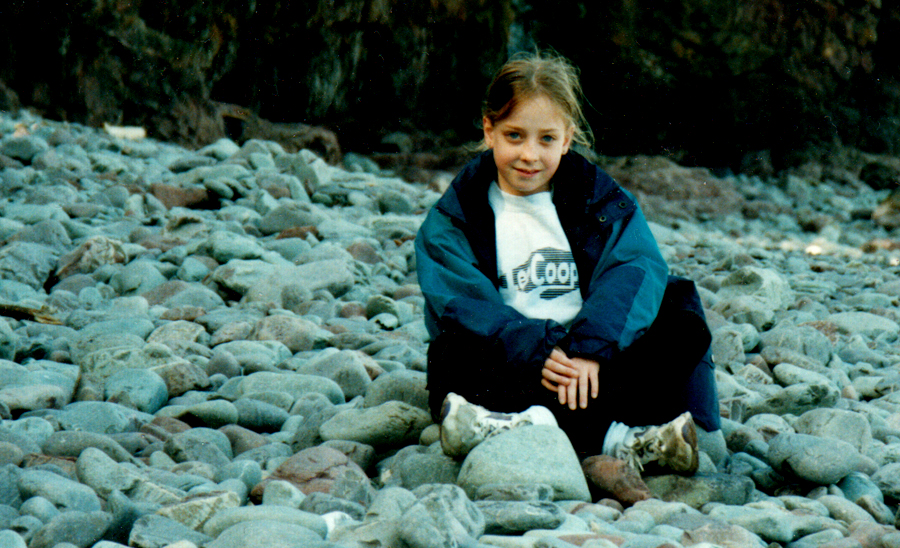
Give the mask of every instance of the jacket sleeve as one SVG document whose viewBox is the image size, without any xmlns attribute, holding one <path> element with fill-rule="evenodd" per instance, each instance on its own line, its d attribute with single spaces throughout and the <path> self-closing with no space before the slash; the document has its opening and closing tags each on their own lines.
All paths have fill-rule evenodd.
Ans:
<svg viewBox="0 0 900 548">
<path fill-rule="evenodd" d="M 584 305 L 572 323 L 567 335 L 559 344 L 568 355 L 590 358 L 599 361 L 608 360 L 619 351 L 623 350 L 648 329 L 655 319 L 661 305 L 667 282 L 668 269 L 643 213 L 636 207 L 632 213 L 618 220 L 608 228 L 592 236 L 588 246 L 600 246 L 598 262 L 592 272 Z"/>
<path fill-rule="evenodd" d="M 552 349 L 566 333 L 565 327 L 551 320 L 530 319 L 504 303 L 493 282 L 477 268 L 475 256 L 463 232 L 451 222 L 447 216 L 434 209 L 428 215 L 416 238 L 416 256 L 418 277 L 426 302 L 426 325 L 432 338 L 445 331 L 459 331 L 477 336 L 489 347 L 503 355 L 505 365 L 539 371 Z"/>
</svg>

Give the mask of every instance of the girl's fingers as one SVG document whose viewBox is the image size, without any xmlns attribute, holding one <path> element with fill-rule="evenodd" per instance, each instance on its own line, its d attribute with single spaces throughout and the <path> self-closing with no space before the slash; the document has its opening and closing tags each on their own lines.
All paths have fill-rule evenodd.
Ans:
<svg viewBox="0 0 900 548">
<path fill-rule="evenodd" d="M 573 378 L 578 376 L 578 371 L 576 368 L 568 366 L 562 363 L 555 361 L 551 359 L 546 360 L 544 365 L 544 369 L 548 369 L 558 374 Z"/>
<path fill-rule="evenodd" d="M 568 405 L 571 410 L 575 410 L 578 405 L 578 382 L 572 382 L 566 387 L 568 392 L 566 397 Z"/>
<path fill-rule="evenodd" d="M 573 366 L 572 361 L 568 357 L 562 350 L 557 347 L 552 350 L 549 358 L 567 366 Z"/>
<path fill-rule="evenodd" d="M 551 391 L 556 392 L 558 391 L 558 385 L 552 383 L 545 378 L 541 380 L 541 384 L 546 388 Z"/>
<path fill-rule="evenodd" d="M 560 405 L 566 405 L 567 386 L 561 384 L 557 388 L 558 398 Z"/>
<path fill-rule="evenodd" d="M 586 408 L 588 404 L 588 396 L 589 380 L 588 371 L 586 371 L 578 377 L 578 382 L 579 404 L 582 409 Z"/>
<path fill-rule="evenodd" d="M 590 374 L 591 398 L 596 399 L 599 394 L 599 390 L 598 367 L 590 368 L 589 376 Z"/>
<path fill-rule="evenodd" d="M 571 380 L 568 376 L 560 375 L 545 367 L 542 370 L 542 374 L 543 380 L 546 380 L 556 384 L 564 384 L 568 385 Z"/>
</svg>

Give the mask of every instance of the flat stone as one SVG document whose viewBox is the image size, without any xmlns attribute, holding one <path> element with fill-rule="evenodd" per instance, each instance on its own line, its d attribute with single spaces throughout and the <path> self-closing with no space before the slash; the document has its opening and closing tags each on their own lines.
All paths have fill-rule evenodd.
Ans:
<svg viewBox="0 0 900 548">
<path fill-rule="evenodd" d="M 188 424 L 196 426 L 203 426 L 214 429 L 227 425 L 237 423 L 239 418 L 239 412 L 237 407 L 231 402 L 224 400 L 211 400 L 188 406 L 180 412 L 173 416 Z"/>
<path fill-rule="evenodd" d="M 884 503 L 884 496 L 880 489 L 868 475 L 858 472 L 851 472 L 837 484 L 848 501 L 856 502 L 860 497 L 868 495 Z"/>
<path fill-rule="evenodd" d="M 499 477 L 510 483 L 525 484 L 548 484 L 554 489 L 556 500 L 574 500 L 591 501 L 590 493 L 579 461 L 565 433 L 558 428 L 549 426 L 525 426 L 515 428 L 489 438 L 475 447 L 465 459 L 457 482 L 472 499 L 480 486 L 495 483 Z"/>
<path fill-rule="evenodd" d="M 710 502 L 719 502 L 732 505 L 742 505 L 748 503 L 756 485 L 750 478 L 725 474 L 713 474 L 715 475 L 686 477 L 674 475 L 651 476 L 644 479 L 654 497 L 667 502 L 680 502 L 697 509 Z"/>
<path fill-rule="evenodd" d="M 254 340 L 273 340 L 281 342 L 293 353 L 325 348 L 333 338 L 332 334 L 307 319 L 283 314 L 279 314 L 266 317 L 258 321 L 249 337 Z"/>
<path fill-rule="evenodd" d="M 536 484 L 515 484 L 498 483 L 483 485 L 476 491 L 475 501 L 513 501 L 536 502 L 547 502 L 552 501 L 554 493 L 552 488 L 548 485 Z"/>
<path fill-rule="evenodd" d="M 0 441 L 0 467 L 10 464 L 18 467 L 22 462 L 24 458 L 24 451 L 16 445 L 12 443 L 4 441 Z"/>
<path fill-rule="evenodd" d="M 105 512 L 99 511 L 90 512 L 68 511 L 55 516 L 40 529 L 36 533 L 29 543 L 29 548 L 52 548 L 61 545 L 64 541 L 78 547 L 84 547 L 91 546 L 104 535 L 111 521 L 111 516 Z"/>
<path fill-rule="evenodd" d="M 327 493 L 315 492 L 304 498 L 299 508 L 301 510 L 324 516 L 325 515 L 334 512 L 339 512 L 345 514 L 354 520 L 361 521 L 365 518 L 366 508 L 362 504 L 341 498 L 335 496 Z"/>
<path fill-rule="evenodd" d="M 174 435 L 165 444 L 165 451 L 175 462 L 198 461 L 206 463 L 215 467 L 227 465 L 232 459 L 232 451 L 230 442 L 224 433 L 206 428 L 194 428 Z"/>
<path fill-rule="evenodd" d="M 271 443 L 266 437 L 241 426 L 237 425 L 227 425 L 220 428 L 219 431 L 225 434 L 232 446 L 232 451 L 235 456 L 239 455 L 245 452 Z"/>
<path fill-rule="evenodd" d="M 872 481 L 876 484 L 884 495 L 895 500 L 900 500 L 900 462 L 894 462 L 881 467 L 872 477 Z"/>
<path fill-rule="evenodd" d="M 277 366 L 292 356 L 290 349 L 283 343 L 277 340 L 249 341 L 239 340 L 217 344 L 214 350 L 227 352 L 232 355 L 242 369 L 245 375 L 255 374 L 259 372 L 270 371 L 275 372 Z M 213 337 L 214 341 L 219 334 L 218 332 Z"/>
<path fill-rule="evenodd" d="M 439 443 L 429 447 L 414 445 L 405 447 L 396 453 L 389 461 L 389 465 L 381 470 L 380 477 L 383 486 L 397 486 L 412 490 L 422 485 L 443 483 L 448 484 L 455 484 L 460 471 L 461 463 L 444 454 Z"/>
<path fill-rule="evenodd" d="M 158 326 L 148 337 L 146 342 L 158 342 L 163 343 L 167 341 L 187 341 L 204 343 L 210 337 L 203 326 L 194 322 L 182 320 L 177 320 Z"/>
<path fill-rule="evenodd" d="M 320 426 L 319 432 L 324 440 L 348 440 L 370 445 L 377 448 L 408 444 L 417 440 L 425 427 L 432 423 L 430 415 L 421 409 L 402 402 L 390 401 L 376 407 L 359 409 L 348 409 L 340 412 Z"/>
<path fill-rule="evenodd" d="M 789 284 L 780 273 L 774 270 L 749 266 L 746 266 L 730 274 L 723 280 L 717 293 L 720 298 L 725 299 L 738 296 L 749 296 L 758 299 L 772 309 L 784 309 L 793 303 L 794 296 Z"/>
<path fill-rule="evenodd" d="M 284 266 L 276 268 L 249 289 L 245 295 L 245 301 L 255 303 L 268 303 L 280 308 L 284 305 L 281 300 L 283 287 L 300 282 L 308 289 L 313 292 L 320 289 L 328 290 L 333 296 L 339 297 L 351 289 L 356 281 L 349 261 L 341 260 L 326 260 L 312 262 L 296 266 Z"/>
<path fill-rule="evenodd" d="M 267 392 L 285 392 L 290 394 L 297 400 L 308 394 L 314 393 L 323 394 L 332 403 L 337 404 L 345 401 L 343 392 L 334 381 L 320 376 L 299 374 L 267 372 L 259 372 L 248 375 L 241 380 L 239 387 L 239 394 L 247 394 Z"/>
<path fill-rule="evenodd" d="M 794 423 L 794 427 L 798 433 L 841 440 L 850 443 L 862 454 L 866 454 L 872 441 L 871 427 L 869 421 L 861 414 L 855 412 L 839 409 L 821 408 L 808 411 L 799 417 Z"/>
<path fill-rule="evenodd" d="M 201 530 L 206 523 L 220 512 L 229 509 L 241 507 L 241 501 L 237 494 L 231 491 L 215 491 L 207 493 L 202 493 L 188 497 L 184 501 L 163 507 L 156 511 L 156 514 L 169 518 L 180 523 L 193 530 Z"/>
<path fill-rule="evenodd" d="M 303 527 L 314 532 L 323 538 L 327 535 L 327 526 L 325 520 L 315 514 L 291 508 L 278 506 L 247 506 L 243 507 L 227 509 L 218 513 L 204 525 L 203 532 L 213 537 L 217 537 L 228 529 L 240 523 L 249 522 L 271 521 Z"/>
<path fill-rule="evenodd" d="M 875 518 L 861 507 L 841 496 L 835 495 L 825 495 L 816 499 L 816 501 L 824 505 L 828 510 L 831 517 L 835 519 L 850 523 L 859 521 L 868 522 L 875 522 Z"/>
<path fill-rule="evenodd" d="M 794 513 L 782 509 L 770 508 L 756 508 L 744 506 L 734 506 L 722 505 L 714 508 L 709 512 L 709 517 L 742 527 L 757 535 L 768 542 L 788 543 L 801 537 L 815 533 L 827 528 L 835 528 L 838 524 L 829 518 L 814 515 Z"/>
<path fill-rule="evenodd" d="M 668 519 L 665 523 L 678 528 L 684 531 L 681 541 L 684 546 L 709 544 L 716 546 L 729 546 L 753 548 L 765 548 L 767 544 L 760 536 L 743 527 L 729 523 L 703 515 L 688 515 L 682 514 Z"/>
<path fill-rule="evenodd" d="M 895 335 L 900 333 L 900 324 L 885 317 L 866 312 L 843 312 L 829 316 L 825 319 L 834 324 L 843 332 L 849 334 L 861 334 L 866 336 L 872 338 L 885 334 L 891 334 Z"/>
<path fill-rule="evenodd" d="M 238 523 L 221 532 L 214 541 L 206 545 L 206 548 L 315 548 L 323 545 L 322 536 L 307 527 L 295 524 L 272 520 L 258 520 Z"/>
<path fill-rule="evenodd" d="M 24 242 L 13 242 L 0 249 L 0 273 L 3 279 L 19 282 L 29 286 L 36 290 L 40 290 L 56 264 L 59 254 L 50 247 L 36 243 Z M 60 209 L 60 213 L 65 214 Z"/>
<path fill-rule="evenodd" d="M 371 381 L 369 369 L 379 367 L 372 358 L 359 351 L 328 349 L 318 353 L 314 358 L 296 368 L 298 373 L 317 375 L 334 380 L 341 388 L 346 398 L 351 399 L 357 396 L 364 396 Z"/>
<path fill-rule="evenodd" d="M 485 517 L 485 534 L 502 534 L 513 535 L 522 534 L 533 529 L 554 529 L 560 526 L 565 520 L 565 514 L 557 505 L 550 502 L 502 501 L 476 501 L 476 505 Z"/>
<path fill-rule="evenodd" d="M 43 454 L 54 456 L 78 458 L 87 448 L 94 448 L 101 451 L 115 462 L 129 462 L 133 460 L 131 454 L 120 445 L 108 436 L 94 432 L 80 431 L 59 431 L 53 433 L 42 445 Z"/>
<path fill-rule="evenodd" d="M 779 390 L 772 395 L 759 401 L 748 404 L 744 415 L 745 419 L 760 413 L 770 413 L 780 415 L 790 414 L 799 415 L 816 408 L 825 407 L 833 407 L 840 398 L 840 394 L 832 384 L 812 384 L 803 383 L 792 385 Z"/>
<path fill-rule="evenodd" d="M 85 512 L 101 511 L 100 501 L 93 489 L 77 482 L 44 470 L 31 469 L 22 472 L 17 481 L 19 491 L 24 500 L 34 496 L 40 496 L 48 500 L 61 509 Z"/>
<path fill-rule="evenodd" d="M 114 373 L 107 378 L 104 385 L 104 395 L 106 401 L 119 404 L 149 414 L 153 414 L 164 406 L 169 398 L 169 392 L 165 380 L 156 373 L 145 369 L 126 369 Z"/>
<path fill-rule="evenodd" d="M 86 381 L 95 383 L 102 387 L 106 379 L 113 374 L 125 369 L 147 369 L 156 373 L 165 380 L 170 397 L 174 397 L 193 389 L 202 389 L 210 386 L 206 373 L 190 362 L 177 356 L 169 347 L 159 343 L 148 343 L 141 346 L 108 347 L 86 353 L 79 363 Z"/>
<path fill-rule="evenodd" d="M 401 401 L 430 412 L 428 404 L 428 392 L 426 388 L 427 377 L 425 372 L 402 369 L 380 375 L 368 386 L 365 393 L 364 406 L 373 407 L 389 401 Z"/>
<path fill-rule="evenodd" d="M 860 461 L 860 453 L 849 443 L 836 439 L 816 437 L 804 434 L 781 434 L 769 441 L 768 462 L 774 469 L 780 473 L 822 485 L 828 485 L 836 483 L 856 469 Z"/>
<path fill-rule="evenodd" d="M 469 500 L 460 487 L 449 485 L 424 485 L 413 492 L 418 500 L 401 516 L 397 534 L 403 543 L 419 548 L 438 548 L 449 546 L 465 545 L 484 534 L 485 523 L 484 516 L 475 504 Z"/>
<path fill-rule="evenodd" d="M 288 481 L 276 480 L 267 483 L 262 496 L 262 506 L 283 506 L 291 508 L 298 509 L 306 496 L 300 489 Z"/>
<path fill-rule="evenodd" d="M 119 491 L 123 493 L 129 493 L 137 484 L 147 480 L 147 478 L 133 469 L 119 464 L 100 449 L 89 447 L 81 452 L 76 463 L 76 469 L 79 481 L 91 488 L 103 498 L 109 498 L 114 491 Z"/>
<path fill-rule="evenodd" d="M 334 449 L 346 455 L 352 461 L 359 465 L 361 469 L 366 470 L 373 464 L 376 454 L 374 447 L 369 445 L 347 440 L 330 440 L 322 443 L 322 446 Z"/>
<path fill-rule="evenodd" d="M 55 416 L 61 428 L 65 430 L 92 432 L 102 434 L 109 434 L 136 431 L 143 425 L 152 421 L 154 416 L 113 403 L 90 401 L 79 401 L 68 405 Z"/>
<path fill-rule="evenodd" d="M 154 514 L 148 514 L 138 518 L 135 522 L 129 537 L 129 546 L 137 548 L 164 548 L 180 541 L 188 541 L 202 547 L 214 539 L 209 536 L 189 528 L 169 518 Z"/>
<path fill-rule="evenodd" d="M 237 423 L 241 426 L 257 432 L 274 432 L 279 431 L 284 423 L 289 417 L 289 413 L 282 408 L 277 406 L 257 399 L 245 398 L 241 398 L 234 401 L 234 406 L 237 411 Z"/>
<path fill-rule="evenodd" d="M 20 535 L 4 526 L 4 528 L 0 530 L 0 545 L 1 545 L 7 548 L 27 548 L 26 542 Z"/>
</svg>

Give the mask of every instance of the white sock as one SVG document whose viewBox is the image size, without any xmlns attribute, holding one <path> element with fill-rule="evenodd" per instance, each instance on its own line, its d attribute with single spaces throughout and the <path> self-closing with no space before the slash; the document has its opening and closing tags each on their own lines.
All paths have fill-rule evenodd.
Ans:
<svg viewBox="0 0 900 548">
<path fill-rule="evenodd" d="M 615 451 L 618 446 L 623 443 L 627 434 L 630 429 L 628 425 L 614 421 L 613 421 L 609 427 L 605 436 L 602 448 L 602 454 L 610 456 L 615 456 Z"/>
</svg>

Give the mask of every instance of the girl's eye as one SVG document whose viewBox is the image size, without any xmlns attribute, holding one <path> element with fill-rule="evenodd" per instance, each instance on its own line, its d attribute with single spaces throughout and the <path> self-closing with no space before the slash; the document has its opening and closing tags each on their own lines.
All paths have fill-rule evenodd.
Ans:
<svg viewBox="0 0 900 548">
<path fill-rule="evenodd" d="M 512 140 L 517 140 L 520 138 L 520 134 L 517 132 L 511 132 L 506 135 Z"/>
<path fill-rule="evenodd" d="M 544 142 L 549 143 L 553 142 L 555 139 L 555 137 L 550 135 L 544 135 L 542 139 Z"/>
</svg>

